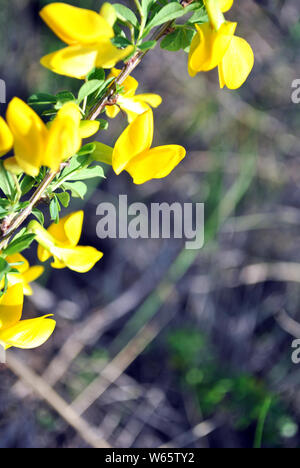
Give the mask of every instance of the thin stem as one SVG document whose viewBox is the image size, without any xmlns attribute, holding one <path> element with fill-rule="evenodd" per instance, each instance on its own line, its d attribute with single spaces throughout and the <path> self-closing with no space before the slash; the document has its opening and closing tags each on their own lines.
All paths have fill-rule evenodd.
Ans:
<svg viewBox="0 0 300 468">
<path fill-rule="evenodd" d="M 55 172 L 49 172 L 43 181 L 33 195 L 30 200 L 29 204 L 26 208 L 16 215 L 16 216 L 12 221 L 9 227 L 6 231 L 1 237 L 0 250 L 5 246 L 6 240 L 10 238 L 12 234 L 16 231 L 27 218 L 31 213 L 33 209 L 43 195 L 46 190 L 56 176 L 60 171 Z"/>
<path fill-rule="evenodd" d="M 142 18 L 144 15 L 143 16 L 143 11 L 140 3 L 139 0 L 134 0 L 134 2 L 139 13 L 141 18 L 142 20 Z"/>
<path fill-rule="evenodd" d="M 16 190 L 17 200 L 16 200 L 17 202 L 21 199 L 22 193 L 19 182 L 18 177 L 14 174 L 12 174 L 12 178 L 13 178 Z"/>
<path fill-rule="evenodd" d="M 271 406 L 272 402 L 272 397 L 267 397 L 262 406 L 258 421 L 255 435 L 254 448 L 258 449 L 262 447 L 263 432 L 267 416 Z"/>
<path fill-rule="evenodd" d="M 134 0 L 134 2 L 139 13 L 141 20 L 141 21 L 138 38 L 137 39 L 137 43 L 138 45 L 143 35 L 144 30 L 147 22 L 147 15 L 146 17 L 142 8 L 139 0 Z"/>
</svg>

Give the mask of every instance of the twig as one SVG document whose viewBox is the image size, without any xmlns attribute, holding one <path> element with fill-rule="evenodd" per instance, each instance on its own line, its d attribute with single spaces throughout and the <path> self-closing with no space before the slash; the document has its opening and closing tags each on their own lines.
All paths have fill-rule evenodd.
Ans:
<svg viewBox="0 0 300 468">
<path fill-rule="evenodd" d="M 62 378 L 73 360 L 78 356 L 86 344 L 98 339 L 113 322 L 123 317 L 131 311 L 137 308 L 160 283 L 165 275 L 169 267 L 169 262 L 164 262 L 164 266 L 161 267 L 162 259 L 165 255 L 160 255 L 149 267 L 145 274 L 138 280 L 134 283 L 132 287 L 118 297 L 118 298 L 102 308 L 97 308 L 92 315 L 77 327 L 77 331 L 73 332 L 61 348 L 59 354 L 54 358 L 45 371 L 43 376 L 49 384 L 54 385 Z"/>
<path fill-rule="evenodd" d="M 161 323 L 154 323 L 153 321 L 141 328 L 135 336 L 106 367 L 102 370 L 101 375 L 92 382 L 80 395 L 72 404 L 72 407 L 81 415 L 108 389 L 111 383 L 116 381 L 123 373 L 157 336 L 164 327 L 172 318 L 172 314 L 166 317 Z"/>
<path fill-rule="evenodd" d="M 80 417 L 76 411 L 70 406 L 46 383 L 44 379 L 40 377 L 28 367 L 25 363 L 18 360 L 12 352 L 7 353 L 7 364 L 13 373 L 17 375 L 25 384 L 29 386 L 59 414 L 69 425 L 73 427 L 85 442 L 93 448 L 111 448 L 109 444 L 97 434 L 97 430 L 88 424 L 85 420 Z"/>
</svg>

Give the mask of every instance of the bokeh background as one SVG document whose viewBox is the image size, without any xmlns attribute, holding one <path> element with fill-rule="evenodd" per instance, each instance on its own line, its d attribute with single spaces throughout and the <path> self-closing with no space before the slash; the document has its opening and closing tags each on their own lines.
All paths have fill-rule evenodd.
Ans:
<svg viewBox="0 0 300 468">
<path fill-rule="evenodd" d="M 203 447 L 207 448 L 298 447 L 300 440 L 300 371 L 291 359 L 293 338 L 300 337 L 300 183 L 298 134 L 300 110 L 291 100 L 291 83 L 299 77 L 300 6 L 298 0 L 240 0 L 226 17 L 239 21 L 238 34 L 246 38 L 254 48 L 256 59 L 255 69 L 240 91 L 219 90 L 216 71 L 190 79 L 186 70 L 187 57 L 184 52 L 151 51 L 134 73 L 140 84 L 139 92 L 158 92 L 163 98 L 163 104 L 155 112 L 156 144 L 178 143 L 187 147 L 188 156 L 169 178 L 136 187 L 126 174 L 117 177 L 109 171 L 106 181 L 91 180 L 86 201 L 74 201 L 71 209 L 85 209 L 85 220 L 82 244 L 94 245 L 105 253 L 104 259 L 89 274 L 79 275 L 68 270 L 52 270 L 47 266 L 45 276 L 34 286 L 35 294 L 26 301 L 24 313 L 27 317 L 54 312 L 58 324 L 55 335 L 38 351 L 10 351 L 8 365 L 0 367 L 0 447 L 72 448 L 110 445 L 116 447 Z M 78 90 L 78 81 L 50 74 L 38 64 L 41 56 L 61 46 L 60 42 L 43 24 L 38 15 L 39 9 L 50 1 L 41 0 L 0 0 L 0 78 L 6 80 L 8 100 L 16 95 L 24 99 L 36 91 L 57 92 L 66 89 Z M 206 243 L 202 251 L 187 251 L 180 240 L 99 240 L 96 236 L 96 208 L 101 201 L 117 201 L 119 194 L 128 194 L 128 202 L 204 202 L 206 206 Z M 120 114 L 97 138 L 111 145 L 127 122 Z M 98 0 L 73 0 L 66 3 L 98 10 L 102 2 Z M 36 263 L 36 251 L 34 247 L 27 256 Z"/>
</svg>

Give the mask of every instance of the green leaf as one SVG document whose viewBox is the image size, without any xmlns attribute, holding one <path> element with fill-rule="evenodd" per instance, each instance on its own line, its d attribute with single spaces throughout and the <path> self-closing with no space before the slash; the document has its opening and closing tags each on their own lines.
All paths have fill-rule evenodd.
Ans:
<svg viewBox="0 0 300 468">
<path fill-rule="evenodd" d="M 130 45 L 132 45 L 131 41 L 129 41 L 126 37 L 120 36 L 115 36 L 115 37 L 111 39 L 112 44 L 116 46 L 118 48 L 124 48 Z"/>
<path fill-rule="evenodd" d="M 113 148 L 109 147 L 109 146 L 99 142 L 95 142 L 96 148 L 92 156 L 95 161 L 101 162 L 110 165 L 112 165 L 112 160 Z"/>
<path fill-rule="evenodd" d="M 1 205 L 0 207 L 0 219 L 2 219 L 6 217 L 9 213 L 9 211 L 3 207 Z"/>
<path fill-rule="evenodd" d="M 93 143 L 89 143 L 83 146 L 78 153 L 79 158 L 81 156 L 88 155 L 92 154 L 95 150 L 96 148 L 95 143 L 91 142 Z"/>
<path fill-rule="evenodd" d="M 35 184 L 35 179 L 30 176 L 26 175 L 23 178 L 20 183 L 20 187 L 22 194 L 23 195 L 27 194 Z"/>
<path fill-rule="evenodd" d="M 94 80 L 105 81 L 105 73 L 104 69 L 100 68 L 94 68 L 87 76 L 87 80 L 90 81 Z"/>
<path fill-rule="evenodd" d="M 42 226 L 44 225 L 44 216 L 43 214 L 39 209 L 35 208 L 32 211 L 32 213 L 37 219 Z"/>
<path fill-rule="evenodd" d="M 137 18 L 135 14 L 127 7 L 121 4 L 117 3 L 112 5 L 115 9 L 117 14 L 117 18 L 123 22 L 126 23 L 128 22 L 136 28 L 140 27 L 139 26 L 139 23 Z"/>
<path fill-rule="evenodd" d="M 152 49 L 156 46 L 157 42 L 158 41 L 150 40 L 152 41 L 147 41 L 143 43 L 138 46 L 140 50 L 144 51 Z"/>
<path fill-rule="evenodd" d="M 75 173 L 75 174 L 70 176 L 69 180 L 82 180 L 101 177 L 99 178 L 105 178 L 104 172 L 102 167 L 100 166 L 95 166 L 87 168 Z"/>
<path fill-rule="evenodd" d="M 141 4 L 143 13 L 145 17 L 147 17 L 152 5 L 154 2 L 154 0 L 142 0 Z"/>
<path fill-rule="evenodd" d="M 57 102 L 54 107 L 57 111 L 61 109 L 65 103 L 70 102 L 74 102 L 76 99 L 73 93 L 72 93 L 68 91 L 61 91 L 63 92 L 59 92 L 56 96 L 57 98 Z"/>
<path fill-rule="evenodd" d="M 107 130 L 109 126 L 109 124 L 107 120 L 103 119 L 99 118 L 101 119 L 97 119 L 98 122 L 100 122 L 100 130 Z"/>
<path fill-rule="evenodd" d="M 57 197 L 63 206 L 63 207 L 67 208 L 69 206 L 70 202 L 70 196 L 68 192 L 62 192 L 57 194 Z"/>
<path fill-rule="evenodd" d="M 94 93 L 103 85 L 103 81 L 99 80 L 93 80 L 86 82 L 80 89 L 78 95 L 77 103 L 79 104 L 87 97 Z"/>
<path fill-rule="evenodd" d="M 148 34 L 152 28 L 156 27 L 162 24 L 175 19 L 186 14 L 186 9 L 181 6 L 178 2 L 173 2 L 169 4 L 160 9 L 159 11 L 149 23 L 146 28 L 144 34 L 144 36 Z"/>
<path fill-rule="evenodd" d="M 74 156 L 71 160 L 69 164 L 63 171 L 60 176 L 58 180 L 59 181 L 63 179 L 67 179 L 72 174 L 80 170 L 85 168 L 91 163 L 93 159 L 90 155 L 90 151 L 89 153 Z M 94 142 L 91 144 L 95 146 Z"/>
<path fill-rule="evenodd" d="M 61 210 L 61 208 L 56 196 L 55 195 L 50 204 L 50 212 L 51 220 L 52 220 L 57 224 L 59 221 L 59 213 Z"/>
<path fill-rule="evenodd" d="M 6 260 L 2 257 L 0 257 L 0 281 L 1 281 L 4 275 L 10 270 L 10 266 Z"/>
<path fill-rule="evenodd" d="M 69 91 L 63 91 L 58 93 L 57 93 L 56 97 L 58 102 L 59 101 L 62 105 L 63 104 L 70 101 L 75 101 L 75 97 L 73 93 Z"/>
<path fill-rule="evenodd" d="M 193 23 L 198 23 L 200 24 L 208 21 L 208 16 L 206 11 L 202 5 L 189 19 L 188 23 L 195 24 Z"/>
<path fill-rule="evenodd" d="M 165 37 L 163 39 L 161 42 L 160 47 L 169 51 L 177 51 L 181 49 L 181 33 L 180 29 L 178 29 L 173 32 L 169 34 Z"/>
<path fill-rule="evenodd" d="M 162 46 L 160 47 L 169 51 L 177 51 L 181 49 L 185 49 L 190 46 L 193 37 L 195 33 L 194 31 L 187 29 L 181 28 L 177 28 L 173 33 L 169 34 L 162 40 L 160 46 Z"/>
<path fill-rule="evenodd" d="M 62 187 L 66 190 L 70 190 L 73 197 L 75 198 L 79 198 L 83 199 L 87 192 L 87 187 L 85 183 L 81 182 L 72 182 L 74 183 L 65 182 Z"/>
<path fill-rule="evenodd" d="M 36 112 L 40 114 L 41 113 L 53 106 L 57 103 L 57 97 L 47 93 L 36 93 L 29 97 L 28 102 L 29 106 L 33 108 Z"/>
<path fill-rule="evenodd" d="M 10 244 L 3 252 L 6 255 L 10 255 L 21 252 L 29 247 L 35 238 L 35 234 L 23 234 L 23 235 L 18 237 L 18 238 L 13 240 Z"/>
<path fill-rule="evenodd" d="M 0 163 L 0 188 L 9 199 L 13 198 L 14 190 L 14 188 L 13 190 L 14 185 L 12 177 L 9 172 L 5 170 L 2 160 Z"/>
</svg>

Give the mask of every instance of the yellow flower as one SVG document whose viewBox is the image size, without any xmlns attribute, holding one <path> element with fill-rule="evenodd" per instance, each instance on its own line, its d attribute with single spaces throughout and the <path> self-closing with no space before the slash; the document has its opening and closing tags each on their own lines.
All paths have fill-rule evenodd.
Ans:
<svg viewBox="0 0 300 468">
<path fill-rule="evenodd" d="M 5 121 L 1 116 L 0 119 L 0 157 L 6 154 L 12 149 L 13 145 L 13 140 L 14 142 L 13 136 L 8 126 Z"/>
<path fill-rule="evenodd" d="M 193 37 L 188 60 L 188 68 L 189 74 L 193 77 L 199 72 L 211 70 L 218 66 L 220 85 L 222 89 L 225 85 L 230 89 L 237 89 L 246 81 L 254 65 L 254 55 L 251 46 L 243 39 L 234 35 L 238 23 L 230 22 L 226 22 L 220 8 L 219 0 L 206 0 L 205 4 L 209 14 L 210 22 L 208 23 L 196 25 L 197 34 Z M 223 1 L 223 12 L 234 3 Z"/>
<path fill-rule="evenodd" d="M 96 143 L 97 148 L 94 154 L 95 159 L 111 165 L 118 176 L 124 169 L 131 175 L 135 184 L 142 184 L 153 179 L 159 179 L 168 176 L 173 170 L 184 158 L 186 154 L 186 150 L 182 146 L 176 145 L 169 145 L 157 147 L 151 149 L 153 138 L 154 127 L 152 110 L 149 108 L 147 111 L 140 115 L 131 123 L 128 126 L 116 142 L 114 149 L 100 143 Z"/>
<path fill-rule="evenodd" d="M 127 114 L 129 123 L 133 121 L 137 116 L 143 113 L 149 109 L 149 105 L 155 108 L 161 105 L 162 99 L 159 95 L 155 94 L 148 93 L 135 95 L 138 85 L 137 80 L 130 76 L 122 83 L 123 89 L 124 87 L 122 94 L 119 95 L 118 100 L 118 105 L 108 106 L 107 105 L 106 110 L 107 116 L 111 118 L 115 118 L 121 109 Z M 110 77 L 117 77 L 121 71 L 113 67 L 109 76 Z"/>
<path fill-rule="evenodd" d="M 125 58 L 132 52 L 133 47 L 129 46 L 124 49 L 117 49 L 110 40 L 114 37 L 113 24 L 115 20 L 114 9 L 110 4 L 104 4 L 99 14 L 91 10 L 79 8 L 63 3 L 52 3 L 43 8 L 40 13 L 41 17 L 60 39 L 68 45 L 68 47 L 45 56 L 41 60 L 41 64 L 56 73 L 81 79 L 85 77 L 94 67 L 106 68 L 110 68 L 114 67 L 116 63 Z"/>
<path fill-rule="evenodd" d="M 24 349 L 32 349 L 40 346 L 46 342 L 53 332 L 57 323 L 46 316 L 28 320 L 21 321 L 23 304 L 23 289 L 21 284 L 16 284 L 7 290 L 7 291 L 0 299 L 0 344 L 6 349 L 12 347 L 16 347 Z"/>
<path fill-rule="evenodd" d="M 53 170 L 57 170 L 62 162 L 75 154 L 81 148 L 80 123 L 81 115 L 79 109 L 75 103 L 68 102 L 60 109 L 49 129 L 40 118 L 28 105 L 18 98 L 14 98 L 9 104 L 7 112 L 7 124 L 2 118 L 0 121 L 0 155 L 6 154 L 13 146 L 14 150 L 14 157 L 7 159 L 4 164 L 7 169 L 15 172 L 19 169 L 36 178 L 39 173 L 41 166 L 46 166 Z"/>
<path fill-rule="evenodd" d="M 226 12 L 230 10 L 234 2 L 234 0 L 219 0 L 219 2 L 220 8 L 222 12 Z"/>
<path fill-rule="evenodd" d="M 5 260 L 10 264 L 21 264 L 13 266 L 19 273 L 10 273 L 7 275 L 8 283 L 8 287 L 14 286 L 16 284 L 21 284 L 23 287 L 23 293 L 26 295 L 32 295 L 32 289 L 29 283 L 33 282 L 43 274 L 44 270 L 43 266 L 33 266 L 31 267 L 29 263 L 21 254 L 17 253 L 6 257 Z M 0 289 L 2 289 L 4 285 L 4 280 L 0 284 Z"/>
<path fill-rule="evenodd" d="M 29 223 L 28 229 L 36 234 L 36 239 L 39 243 L 38 252 L 38 257 L 40 261 L 45 262 L 52 256 L 55 260 L 51 265 L 53 268 L 60 269 L 67 267 L 72 270 L 80 273 L 84 273 L 92 269 L 97 262 L 103 257 L 103 254 L 93 247 L 85 246 L 78 246 L 81 235 L 84 215 L 83 211 L 78 211 L 67 216 L 60 220 L 58 224 L 52 224 L 46 231 L 36 220 Z"/>
</svg>

